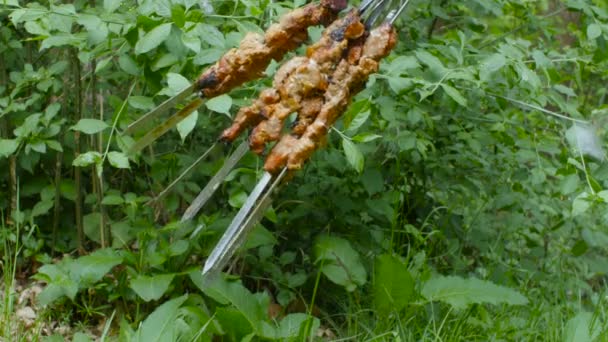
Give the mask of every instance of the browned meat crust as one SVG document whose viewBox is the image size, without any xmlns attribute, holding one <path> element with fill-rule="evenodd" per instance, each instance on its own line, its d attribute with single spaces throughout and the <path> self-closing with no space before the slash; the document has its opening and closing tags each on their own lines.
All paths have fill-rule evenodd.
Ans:
<svg viewBox="0 0 608 342">
<path fill-rule="evenodd" d="M 265 170 L 271 173 L 276 173 L 286 166 L 291 170 L 300 169 L 304 163 L 320 145 L 328 130 L 345 110 L 351 99 L 364 85 L 369 75 L 377 71 L 379 60 L 385 57 L 392 49 L 396 43 L 396 33 L 390 25 L 386 24 L 371 31 L 367 38 L 352 44 L 346 59 L 342 60 L 336 69 L 324 97 L 324 104 L 312 124 L 308 125 L 300 138 L 289 135 L 285 135 L 275 146 L 267 158 L 264 166 Z"/>
<path fill-rule="evenodd" d="M 352 10 L 343 18 L 335 21 L 324 31 L 320 40 L 307 49 L 307 59 L 301 62 L 285 80 L 282 85 L 277 86 L 275 81 L 275 86 L 281 98 L 280 102 L 266 107 L 268 116 L 267 120 L 262 121 L 255 127 L 250 136 L 250 149 L 257 153 L 263 152 L 267 143 L 271 141 L 277 141 L 280 137 L 285 119 L 292 113 L 301 111 L 302 107 L 310 97 L 317 97 L 327 89 L 328 77 L 333 71 L 347 49 L 349 41 L 356 39 L 364 33 L 365 29 L 356 10 Z M 306 116 L 311 117 L 310 109 Z"/>
<path fill-rule="evenodd" d="M 295 48 L 308 39 L 308 26 L 327 25 L 334 20 L 339 12 L 346 7 L 346 0 L 324 0 L 317 4 L 310 4 L 292 11 L 281 18 L 278 23 L 271 25 L 263 36 L 255 33 L 247 34 L 238 48 L 230 50 L 215 64 L 200 75 L 196 85 L 202 97 L 210 98 L 227 92 L 237 86 L 261 76 L 272 59 L 277 60 L 282 59 L 285 53 Z"/>
</svg>

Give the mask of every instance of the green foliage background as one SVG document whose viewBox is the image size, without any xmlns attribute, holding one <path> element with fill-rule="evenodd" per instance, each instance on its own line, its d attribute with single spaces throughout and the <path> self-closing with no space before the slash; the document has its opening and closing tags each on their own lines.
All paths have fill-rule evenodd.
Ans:
<svg viewBox="0 0 608 342">
<path fill-rule="evenodd" d="M 107 318 L 110 338 L 125 340 L 211 340 L 217 334 L 228 340 L 257 339 L 290 340 L 320 334 L 362 340 L 608 340 L 606 301 L 608 262 L 608 169 L 603 151 L 593 156 L 571 136 L 577 127 L 593 126 L 600 137 L 605 135 L 608 70 L 608 4 L 601 0 L 512 0 L 414 1 L 398 22 L 400 42 L 331 133 L 328 144 L 281 192 L 231 269 L 232 276 L 203 283 L 200 266 L 261 173 L 261 160 L 249 155 L 230 176 L 194 224 L 177 224 L 182 212 L 232 149 L 220 146 L 165 198 L 150 206 L 149 201 L 205 151 L 238 108 L 248 103 L 270 80 L 256 81 L 211 101 L 144 152 L 128 157 L 125 152 L 144 131 L 132 137 L 121 133 L 128 124 L 182 88 L 250 31 L 259 31 L 301 1 L 270 2 L 265 0 L 209 1 L 174 0 L 39 2 L 1 1 L 0 9 L 0 170 L 0 206 L 5 274 L 9 265 L 48 284 L 37 300 L 47 307 L 40 321 L 63 319 L 86 326 Z M 278 64 L 272 63 L 266 74 L 272 75 Z M 320 28 L 314 28 L 310 36 L 319 37 Z M 5 319 L 2 331 L 11 331 Z M 269 307 L 280 312 L 269 316 Z"/>
</svg>

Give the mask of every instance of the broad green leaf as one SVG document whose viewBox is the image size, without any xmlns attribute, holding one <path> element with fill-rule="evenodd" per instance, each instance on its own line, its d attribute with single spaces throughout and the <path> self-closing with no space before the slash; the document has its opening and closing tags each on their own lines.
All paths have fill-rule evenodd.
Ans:
<svg viewBox="0 0 608 342">
<path fill-rule="evenodd" d="M 16 151 L 19 145 L 19 144 L 18 140 L 14 139 L 0 139 L 0 157 L 8 157 Z"/>
<path fill-rule="evenodd" d="M 85 39 L 83 37 L 82 39 L 70 34 L 57 34 L 44 39 L 41 44 L 40 50 L 44 50 L 52 47 L 56 47 L 66 45 L 78 46 L 79 43 Z"/>
<path fill-rule="evenodd" d="M 467 100 L 462 96 L 458 90 L 446 84 L 441 84 L 442 87 L 445 92 L 456 102 L 462 106 L 467 106 Z"/>
<path fill-rule="evenodd" d="M 112 13 L 118 9 L 123 1 L 119 0 L 104 0 L 103 3 L 104 10 L 109 13 Z"/>
<path fill-rule="evenodd" d="M 240 282 L 228 281 L 219 276 L 209 280 L 207 286 L 202 289 L 206 294 L 221 304 L 229 304 L 235 307 L 247 320 L 255 331 L 260 331 L 259 323 L 265 320 L 266 315 L 269 303 L 269 299 L 266 293 L 253 294 L 246 289 Z"/>
<path fill-rule="evenodd" d="M 183 143 L 188 135 L 190 134 L 195 127 L 198 119 L 198 111 L 195 110 L 187 117 L 176 125 L 178 132 Z"/>
<path fill-rule="evenodd" d="M 417 50 L 415 53 L 416 56 L 421 63 L 425 65 L 437 76 L 441 76 L 447 72 L 447 70 L 441 61 L 436 57 L 427 51 L 423 50 Z"/>
<path fill-rule="evenodd" d="M 208 109 L 216 112 L 226 114 L 230 117 L 230 109 L 232 105 L 232 99 L 229 95 L 225 94 L 213 98 L 207 101 L 205 104 Z"/>
<path fill-rule="evenodd" d="M 357 172 L 361 173 L 363 169 L 364 165 L 364 159 L 363 155 L 354 143 L 350 140 L 344 137 L 343 137 L 342 141 L 342 145 L 346 158 L 349 163 Z"/>
<path fill-rule="evenodd" d="M 213 48 L 222 48 L 225 46 L 225 42 L 224 35 L 214 26 L 206 24 L 201 24 L 199 23 L 196 28 L 199 37 Z"/>
<path fill-rule="evenodd" d="M 564 195 L 568 195 L 574 192 L 578 187 L 580 183 L 579 175 L 575 174 L 571 174 L 563 178 L 563 179 L 560 183 L 560 192 Z"/>
<path fill-rule="evenodd" d="M 48 305 L 65 296 L 71 299 L 74 299 L 78 291 L 78 284 L 70 278 L 67 272 L 63 267 L 63 261 L 56 265 L 50 264 L 44 265 L 38 270 L 38 274 L 35 275 L 35 278 L 46 282 L 47 284 L 43 290 L 36 298 L 39 303 L 44 306 Z"/>
<path fill-rule="evenodd" d="M 373 141 L 377 139 L 382 138 L 382 136 L 377 134 L 367 133 L 363 133 L 352 137 L 352 141 L 358 142 L 361 143 L 365 143 Z"/>
<path fill-rule="evenodd" d="M 348 241 L 342 238 L 326 235 L 321 235 L 315 241 L 313 252 L 316 264 L 320 265 L 322 273 L 329 278 L 332 282 L 345 287 L 347 291 L 351 292 L 355 290 L 357 286 L 361 286 L 365 284 L 367 276 L 367 272 L 362 264 L 358 253 L 352 247 Z"/>
<path fill-rule="evenodd" d="M 74 336 L 72 342 L 93 342 L 93 340 L 86 334 L 81 332 L 77 332 Z"/>
<path fill-rule="evenodd" d="M 103 121 L 97 119 L 93 119 L 85 118 L 86 119 L 81 119 L 74 125 L 69 128 L 72 130 L 79 131 L 88 134 L 93 134 L 98 133 L 104 130 L 109 127 L 108 124 Z"/>
<path fill-rule="evenodd" d="M 235 208 L 239 208 L 243 205 L 247 198 L 247 193 L 243 190 L 238 190 L 231 194 L 228 200 L 228 202 L 231 206 Z"/>
<path fill-rule="evenodd" d="M 572 216 L 576 216 L 581 214 L 585 212 L 590 208 L 592 204 L 592 200 L 590 194 L 586 192 L 583 192 L 577 196 L 572 203 Z"/>
<path fill-rule="evenodd" d="M 72 163 L 73 166 L 84 167 L 89 166 L 93 164 L 101 163 L 102 159 L 102 155 L 98 152 L 94 151 L 90 151 L 79 155 L 74 160 Z"/>
<path fill-rule="evenodd" d="M 528 299 L 519 293 L 519 292 L 509 288 L 497 285 L 491 282 L 473 278 L 466 279 L 456 276 L 434 276 L 423 285 L 422 294 L 428 301 L 440 301 L 449 304 L 457 309 L 463 309 L 472 304 L 492 304 L 496 305 L 502 303 L 510 305 L 524 305 L 528 303 Z"/>
<path fill-rule="evenodd" d="M 148 32 L 142 37 L 138 40 L 135 46 L 134 50 L 136 54 L 140 54 L 147 53 L 161 44 L 165 41 L 169 35 L 171 31 L 172 23 L 166 23 L 158 26 L 154 28 Z"/>
<path fill-rule="evenodd" d="M 246 249 L 256 248 L 257 247 L 267 245 L 277 245 L 278 241 L 273 233 L 268 230 L 260 225 L 258 225 L 255 229 L 254 228 L 249 236 L 248 236 L 243 248 Z"/>
<path fill-rule="evenodd" d="M 19 5 L 18 0 L 0 0 L 0 5 L 4 5 L 11 6 L 19 7 Z"/>
<path fill-rule="evenodd" d="M 184 253 L 188 250 L 189 245 L 188 241 L 184 240 L 178 240 L 174 242 L 169 246 L 169 255 L 174 256 L 182 255 Z"/>
<path fill-rule="evenodd" d="M 283 341 L 294 341 L 299 337 L 303 340 L 305 336 L 312 336 L 317 330 L 320 324 L 319 319 L 303 313 L 293 313 L 284 317 L 279 323 L 276 333 L 275 339 Z M 303 330 L 308 324 L 311 330 L 307 332 Z M 308 319 L 313 319 L 313 323 L 308 323 Z"/>
<path fill-rule="evenodd" d="M 158 275 L 150 276 L 139 275 L 130 281 L 130 288 L 134 290 L 137 295 L 147 302 L 153 300 L 157 300 L 161 298 L 163 294 L 167 291 L 171 282 L 175 276 L 174 274 L 162 274 Z"/>
<path fill-rule="evenodd" d="M 197 54 L 201 53 L 201 41 L 195 30 L 192 30 L 187 32 L 183 32 L 181 37 L 183 45 L 185 46 Z"/>
<path fill-rule="evenodd" d="M 188 298 L 187 294 L 183 296 L 167 301 L 154 310 L 141 324 L 139 328 L 135 333 L 135 342 L 153 342 L 176 341 L 178 340 L 178 332 L 176 328 L 175 322 L 178 317 L 179 309 Z"/>
<path fill-rule="evenodd" d="M 393 312 L 398 312 L 404 308 L 408 304 L 412 297 L 414 292 L 414 281 L 407 267 L 397 258 L 393 256 L 385 254 L 377 257 L 375 261 L 373 295 L 374 293 L 374 302 L 379 312 L 386 314 Z"/>
<path fill-rule="evenodd" d="M 420 68 L 420 65 L 417 60 L 414 56 L 399 56 L 393 60 L 387 67 L 389 75 L 400 75 L 408 72 L 408 70 Z"/>
<path fill-rule="evenodd" d="M 124 203 L 124 199 L 118 194 L 111 194 L 113 195 L 108 195 L 104 196 L 101 203 L 104 205 L 119 205 Z"/>
<path fill-rule="evenodd" d="M 108 160 L 111 165 L 116 168 L 121 168 L 126 169 L 130 168 L 129 162 L 128 158 L 124 153 L 115 151 L 112 151 L 107 154 Z"/>
<path fill-rule="evenodd" d="M 481 63 L 481 68 L 484 69 L 489 72 L 494 72 L 500 69 L 506 64 L 506 60 L 504 56 L 502 54 L 496 53 L 495 53 L 484 59 Z"/>
<path fill-rule="evenodd" d="M 175 93 L 177 93 L 182 90 L 190 86 L 190 81 L 183 76 L 179 74 L 175 73 L 168 73 L 167 78 L 168 85 L 171 90 Z"/>
<path fill-rule="evenodd" d="M 589 40 L 594 40 L 602 35 L 602 28 L 599 24 L 595 23 L 593 23 L 587 26 L 587 36 Z"/>
<path fill-rule="evenodd" d="M 371 111 L 367 110 L 368 111 L 364 111 L 357 113 L 357 114 L 349 123 L 347 127 L 347 131 L 350 132 L 356 132 L 368 119 L 371 113 Z"/>
<path fill-rule="evenodd" d="M 89 255 L 78 258 L 67 264 L 70 276 L 74 281 L 78 283 L 80 287 L 85 287 L 98 281 L 110 271 L 115 266 L 119 264 L 124 260 L 122 256 L 118 251 L 108 248 L 97 250 Z"/>
<path fill-rule="evenodd" d="M 118 62 L 121 69 L 127 73 L 131 75 L 135 76 L 139 75 L 140 71 L 139 67 L 133 59 L 129 55 L 125 54 L 123 54 L 118 58 Z"/>
<path fill-rule="evenodd" d="M 129 105 L 130 105 L 134 108 L 144 110 L 149 110 L 155 107 L 155 103 L 151 97 L 143 96 L 131 96 L 128 100 Z"/>
<path fill-rule="evenodd" d="M 593 317 L 593 313 L 589 312 L 581 312 L 568 321 L 565 328 L 565 334 L 563 340 L 565 342 L 594 341 L 597 339 L 602 332 L 602 324 L 601 319 Z"/>
<path fill-rule="evenodd" d="M 41 201 L 37 203 L 36 204 L 33 208 L 31 214 L 32 217 L 34 217 L 46 214 L 53 207 L 54 203 L 55 202 L 51 200 L 47 200 L 45 201 Z"/>
</svg>

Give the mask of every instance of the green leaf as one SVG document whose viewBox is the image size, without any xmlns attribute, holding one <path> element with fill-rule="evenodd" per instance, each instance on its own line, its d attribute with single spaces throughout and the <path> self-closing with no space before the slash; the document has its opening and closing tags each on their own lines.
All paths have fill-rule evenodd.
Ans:
<svg viewBox="0 0 608 342">
<path fill-rule="evenodd" d="M 40 50 L 48 49 L 48 48 L 61 46 L 66 45 L 78 46 L 79 42 L 84 41 L 84 38 L 81 39 L 77 37 L 70 34 L 57 34 L 44 39 L 41 44 Z"/>
<path fill-rule="evenodd" d="M 161 298 L 163 294 L 167 291 L 171 282 L 175 276 L 174 274 L 161 274 L 159 275 L 149 276 L 139 275 L 135 278 L 130 281 L 130 288 L 134 290 L 138 296 L 140 296 L 143 300 L 147 302 L 153 300 L 157 300 Z"/>
<path fill-rule="evenodd" d="M 563 341 L 566 342 L 595 341 L 602 332 L 602 323 L 600 319 L 595 319 L 592 313 L 588 312 L 581 312 L 568 321 L 565 328 L 565 335 Z"/>
<path fill-rule="evenodd" d="M 172 23 L 166 23 L 158 26 L 154 28 L 148 32 L 142 37 L 138 40 L 135 46 L 134 50 L 136 54 L 142 54 L 150 51 L 158 46 L 164 42 L 168 37 L 171 31 Z"/>
<path fill-rule="evenodd" d="M 31 214 L 32 217 L 34 217 L 46 214 L 53 206 L 55 201 L 49 200 L 46 201 L 41 201 L 37 203 L 36 204 L 33 208 Z"/>
<path fill-rule="evenodd" d="M 236 308 L 247 320 L 255 331 L 260 331 L 259 323 L 265 320 L 266 315 L 269 303 L 269 299 L 267 293 L 254 294 L 250 293 L 240 282 L 228 281 L 219 276 L 209 280 L 206 287 L 202 289 L 206 294 L 221 304 L 230 304 Z"/>
<path fill-rule="evenodd" d="M 491 73 L 496 71 L 500 69 L 506 64 L 506 60 L 504 56 L 502 54 L 496 53 L 495 53 L 484 59 L 481 63 L 480 67 L 486 71 Z"/>
<path fill-rule="evenodd" d="M 377 134 L 367 133 L 363 133 L 352 137 L 352 141 L 358 142 L 361 143 L 365 143 L 373 141 L 377 139 L 382 138 L 382 136 Z"/>
<path fill-rule="evenodd" d="M 342 145 L 346 158 L 349 163 L 357 172 L 361 173 L 363 169 L 364 165 L 364 159 L 363 155 L 354 143 L 345 137 L 343 137 L 342 141 Z"/>
<path fill-rule="evenodd" d="M 376 258 L 374 273 L 374 285 L 373 290 L 374 298 L 374 302 L 379 312 L 386 314 L 393 312 L 398 312 L 404 308 L 410 301 L 414 292 L 414 281 L 405 264 L 395 257 L 390 255 L 381 255 Z"/>
<path fill-rule="evenodd" d="M 230 117 L 230 109 L 232 105 L 232 98 L 228 95 L 224 94 L 211 99 L 206 102 L 206 107 L 210 110 L 220 113 L 226 114 Z"/>
<path fill-rule="evenodd" d="M 129 105 L 130 105 L 134 108 L 144 110 L 149 110 L 155 107 L 155 103 L 151 97 L 143 96 L 131 96 L 128 100 Z"/>
<path fill-rule="evenodd" d="M 94 164 L 98 164 L 101 163 L 102 159 L 102 155 L 98 152 L 94 151 L 90 151 L 83 154 L 77 155 L 79 156 L 73 160 L 72 164 L 73 166 L 84 167 Z"/>
<path fill-rule="evenodd" d="M 74 125 L 69 128 L 72 130 L 79 131 L 88 134 L 95 134 L 100 132 L 104 130 L 109 127 L 105 122 L 97 119 L 90 119 L 84 118 L 86 119 L 81 119 Z"/>
<path fill-rule="evenodd" d="M 572 203 L 572 216 L 576 216 L 581 214 L 585 212 L 590 208 L 592 204 L 590 196 L 590 194 L 586 192 L 583 192 L 577 196 Z"/>
<path fill-rule="evenodd" d="M 321 235 L 315 241 L 313 249 L 313 253 L 315 257 L 315 263 L 320 264 L 322 273 L 329 278 L 332 282 L 345 287 L 347 291 L 354 291 L 357 286 L 361 286 L 365 284 L 367 275 L 366 271 L 360 260 L 359 254 L 355 251 L 347 240 L 337 237 L 326 235 Z"/>
<path fill-rule="evenodd" d="M 195 127 L 198 120 L 198 111 L 195 110 L 183 120 L 179 122 L 176 126 L 177 129 L 181 139 L 183 143 L 188 135 L 192 132 Z"/>
<path fill-rule="evenodd" d="M 431 71 L 433 73 L 437 76 L 441 76 L 447 72 L 447 70 L 439 59 L 430 53 L 424 50 L 416 50 L 415 54 L 419 61 L 428 67 Z"/>
<path fill-rule="evenodd" d="M 225 42 L 224 35 L 214 26 L 206 24 L 201 24 L 199 23 L 196 28 L 198 32 L 198 36 L 204 41 L 214 48 L 222 48 L 225 46 Z"/>
<path fill-rule="evenodd" d="M 188 298 L 187 294 L 183 296 L 167 301 L 154 310 L 141 324 L 141 325 L 135 334 L 137 342 L 153 342 L 176 341 L 178 333 L 175 323 L 178 317 L 179 309 Z"/>
<path fill-rule="evenodd" d="M 441 84 L 442 87 L 445 92 L 455 101 L 462 106 L 467 106 L 467 100 L 462 96 L 458 90 L 446 84 Z"/>
<path fill-rule="evenodd" d="M 19 141 L 16 139 L 0 139 L 0 157 L 3 157 L 7 158 L 8 157 L 16 151 L 19 145 Z"/>
<path fill-rule="evenodd" d="M 43 290 L 37 297 L 39 303 L 44 306 L 48 305 L 65 296 L 71 299 L 74 299 L 78 291 L 78 285 L 69 275 L 63 264 L 73 261 L 70 259 L 65 259 L 56 265 L 50 264 L 44 265 L 39 268 L 38 272 L 34 277 L 37 279 L 47 282 L 47 286 Z"/>
<path fill-rule="evenodd" d="M 118 194 L 114 194 L 110 195 L 105 195 L 101 203 L 104 205 L 119 205 L 124 203 L 124 199 Z"/>
<path fill-rule="evenodd" d="M 80 288 L 86 287 L 98 281 L 110 271 L 114 267 L 124 261 L 122 256 L 118 251 L 108 248 L 100 249 L 86 256 L 81 257 L 68 264 L 67 267 L 71 278 L 78 283 Z"/>
<path fill-rule="evenodd" d="M 125 153 L 114 151 L 110 151 L 107 155 L 109 163 L 114 167 L 117 168 L 127 169 L 130 168 L 129 161 L 128 157 L 124 154 Z"/>
<path fill-rule="evenodd" d="M 319 319 L 303 313 L 293 313 L 284 317 L 279 323 L 276 333 L 275 339 L 283 341 L 288 340 L 294 340 L 299 337 L 303 338 L 300 340 L 305 340 L 304 336 L 312 336 L 317 330 L 320 323 Z M 312 324 L 310 324 L 310 332 L 304 332 L 303 329 L 308 325 L 308 321 L 311 317 L 313 320 Z"/>
<path fill-rule="evenodd" d="M 428 301 L 440 301 L 449 304 L 457 309 L 463 309 L 472 304 L 479 304 L 486 303 L 496 305 L 502 303 L 510 305 L 523 305 L 528 303 L 528 299 L 519 293 L 519 292 L 509 288 L 497 285 L 491 282 L 473 278 L 466 279 L 456 276 L 434 276 L 423 285 L 422 294 Z"/>
<path fill-rule="evenodd" d="M 364 111 L 357 113 L 357 114 L 349 123 L 347 127 L 347 131 L 350 132 L 356 132 L 368 119 L 371 113 L 371 111 L 367 110 L 368 111 Z"/>
<path fill-rule="evenodd" d="M 186 88 L 190 86 L 190 82 L 188 79 L 181 75 L 176 73 L 168 73 L 167 78 L 168 85 L 170 89 L 175 93 L 171 94 L 173 95 Z"/>
<path fill-rule="evenodd" d="M 104 0 L 103 3 L 103 7 L 106 12 L 111 13 L 112 13 L 118 9 L 123 1 L 121 0 Z"/>
<path fill-rule="evenodd" d="M 595 23 L 593 23 L 587 26 L 587 36 L 589 40 L 594 40 L 602 35 L 602 28 L 599 24 Z"/>
<path fill-rule="evenodd" d="M 18 0 L 0 0 L 0 4 L 10 6 L 20 7 L 19 6 Z"/>
</svg>

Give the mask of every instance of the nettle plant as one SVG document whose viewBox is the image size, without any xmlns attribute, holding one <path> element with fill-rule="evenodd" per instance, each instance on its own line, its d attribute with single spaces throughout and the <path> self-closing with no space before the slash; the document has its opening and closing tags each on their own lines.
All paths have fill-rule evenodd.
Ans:
<svg viewBox="0 0 608 342">
<path fill-rule="evenodd" d="M 121 134 L 126 125 L 184 87 L 250 31 L 259 31 L 283 12 L 304 2 L 234 1 L 76 1 L 70 4 L 11 1 L 0 4 L 0 167 L 10 171 L 0 176 L 0 207 L 5 231 L 16 225 L 28 227 L 21 236 L 2 234 L 3 240 L 24 242 L 27 257 L 36 255 L 37 279 L 48 283 L 39 298 L 40 304 L 71 308 L 90 321 L 117 311 L 121 340 L 211 340 L 215 334 L 234 340 L 259 338 L 282 340 L 314 335 L 328 327 L 346 336 L 373 336 L 386 332 L 401 339 L 448 335 L 425 328 L 441 322 L 450 332 L 481 328 L 503 338 L 527 339 L 538 333 L 523 320 L 549 330 L 553 321 L 565 322 L 555 335 L 599 337 L 608 317 L 601 309 L 606 270 L 608 171 L 601 145 L 590 148 L 604 134 L 608 67 L 608 7 L 602 0 L 528 1 L 519 0 L 414 2 L 399 23 L 401 41 L 333 129 L 326 146 L 283 190 L 230 269 L 236 274 L 206 281 L 200 275 L 200 264 L 256 182 L 260 161 L 249 156 L 230 175 L 211 204 L 193 225 L 174 222 L 222 162 L 228 146 L 200 165 L 160 201 L 150 201 L 189 166 L 209 146 L 237 108 L 247 104 L 270 80 L 258 81 L 215 99 L 180 123 L 175 131 L 137 155 L 126 155 L 134 137 Z M 49 263 L 50 256 L 76 250 L 85 255 Z M 266 72 L 270 77 L 278 66 L 274 62 Z M 585 139 L 592 126 L 597 128 L 591 139 Z M 321 33 L 317 27 L 310 32 L 313 39 Z"/>
</svg>

